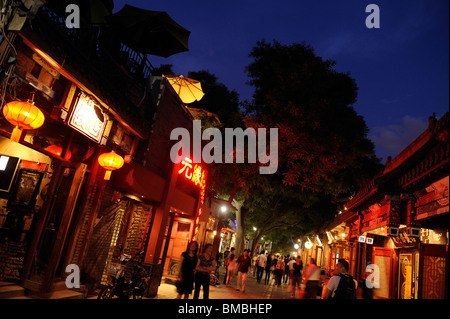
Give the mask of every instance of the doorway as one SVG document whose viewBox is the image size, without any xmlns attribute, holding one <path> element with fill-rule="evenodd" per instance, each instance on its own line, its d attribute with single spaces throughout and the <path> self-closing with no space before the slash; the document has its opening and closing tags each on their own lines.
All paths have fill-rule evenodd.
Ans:
<svg viewBox="0 0 450 319">
<path fill-rule="evenodd" d="M 63 260 L 64 253 L 63 251 L 66 244 L 70 239 L 68 235 L 75 220 L 73 217 L 75 209 L 80 198 L 82 198 L 81 193 L 87 165 L 80 163 L 59 162 L 55 166 L 53 176 L 48 189 L 50 195 L 43 207 L 24 268 L 24 286 L 35 291 L 45 292 L 50 291 L 54 278 L 61 275 L 56 271 L 63 268 L 60 264 Z"/>
<path fill-rule="evenodd" d="M 399 252 L 398 263 L 398 299 L 418 299 L 419 270 L 419 252 L 416 250 L 403 250 Z"/>
<path fill-rule="evenodd" d="M 164 275 L 176 277 L 178 273 L 179 262 L 181 258 L 181 254 L 187 249 L 189 241 L 192 231 L 192 221 L 185 219 L 179 218 L 175 218 L 172 229 L 169 243 L 166 257 L 164 271 Z"/>
<path fill-rule="evenodd" d="M 379 267 L 379 276 L 380 288 L 376 290 L 375 295 L 376 293 L 377 298 L 384 299 L 392 299 L 392 280 L 393 276 L 394 250 L 389 248 L 379 247 L 373 247 L 372 263 Z"/>
</svg>

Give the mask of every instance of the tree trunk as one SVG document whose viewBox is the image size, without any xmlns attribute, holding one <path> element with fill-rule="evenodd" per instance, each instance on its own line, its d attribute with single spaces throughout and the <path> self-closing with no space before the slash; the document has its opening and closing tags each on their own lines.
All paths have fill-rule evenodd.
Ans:
<svg viewBox="0 0 450 319">
<path fill-rule="evenodd" d="M 253 254 L 258 244 L 261 237 L 262 237 L 262 233 L 261 232 L 258 232 L 254 234 L 256 235 L 252 238 L 252 240 L 251 254 L 253 257 Z"/>
<path fill-rule="evenodd" d="M 243 218 L 242 205 L 236 201 L 234 201 L 233 205 L 237 208 L 236 215 L 236 231 L 235 252 L 235 256 L 238 257 L 242 254 L 243 254 L 244 246 L 244 235 Z"/>
</svg>

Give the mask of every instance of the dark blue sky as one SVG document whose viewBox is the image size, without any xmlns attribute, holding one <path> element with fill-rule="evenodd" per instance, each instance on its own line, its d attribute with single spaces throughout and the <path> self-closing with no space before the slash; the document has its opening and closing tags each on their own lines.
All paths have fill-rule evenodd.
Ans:
<svg viewBox="0 0 450 319">
<path fill-rule="evenodd" d="M 174 73 L 187 75 L 188 71 L 208 70 L 230 89 L 238 91 L 242 100 L 251 98 L 253 89 L 245 84 L 248 79 L 244 67 L 253 61 L 247 56 L 258 40 L 264 39 L 270 42 L 275 39 L 282 44 L 305 43 L 311 45 L 319 56 L 336 61 L 336 71 L 349 72 L 359 86 L 358 101 L 353 105 L 357 112 L 363 116 L 370 130 L 369 137 L 375 142 L 377 155 L 385 159 L 387 155 L 395 156 L 425 130 L 428 124 L 428 118 L 434 111 L 439 119 L 449 108 L 449 0 L 418 1 L 382 0 L 309 1 L 293 0 L 230 0 L 226 1 L 210 0 L 173 0 L 155 1 L 133 0 L 114 0 L 115 5 L 114 12 L 120 10 L 125 3 L 150 10 L 165 11 L 178 23 L 192 32 L 189 41 L 189 51 L 166 58 L 149 56 L 154 67 L 164 63 L 173 64 Z M 370 14 L 365 12 L 366 6 L 372 3 L 380 6 L 380 29 L 368 29 L 365 24 L 366 17 Z"/>
</svg>

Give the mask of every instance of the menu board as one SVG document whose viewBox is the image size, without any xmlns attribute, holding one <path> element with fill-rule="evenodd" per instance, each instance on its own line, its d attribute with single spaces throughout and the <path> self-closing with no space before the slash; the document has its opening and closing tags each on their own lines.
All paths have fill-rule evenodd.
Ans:
<svg viewBox="0 0 450 319">
<path fill-rule="evenodd" d="M 8 202 L 8 208 L 26 208 L 30 209 L 34 208 L 34 206 L 39 189 L 43 176 L 43 172 L 36 171 L 22 168 L 20 171 L 10 198 Z"/>
<path fill-rule="evenodd" d="M 26 251 L 22 244 L 13 242 L 9 242 L 5 243 L 0 243 L 0 281 L 15 282 L 19 282 L 21 277 Z"/>
</svg>

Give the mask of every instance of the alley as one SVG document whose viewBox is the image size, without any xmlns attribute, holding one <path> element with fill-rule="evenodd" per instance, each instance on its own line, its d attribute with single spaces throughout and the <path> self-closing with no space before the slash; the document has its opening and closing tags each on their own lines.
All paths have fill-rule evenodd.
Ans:
<svg viewBox="0 0 450 319">
<path fill-rule="evenodd" d="M 264 284 L 264 277 L 259 284 L 255 277 L 249 274 L 247 278 L 246 292 L 236 291 L 237 281 L 237 277 L 236 273 L 233 277 L 231 286 L 228 287 L 223 284 L 223 269 L 221 269 L 220 278 L 220 285 L 210 287 L 210 299 L 291 299 L 291 293 L 287 293 L 287 284 L 282 283 L 282 286 L 276 286 L 272 277 L 267 285 Z M 162 282 L 160 288 L 159 286 L 158 295 L 154 299 L 174 299 L 177 295 L 176 289 L 174 285 Z M 203 297 L 202 292 L 200 292 L 200 300 Z M 192 298 L 191 294 L 190 298 Z"/>
</svg>

